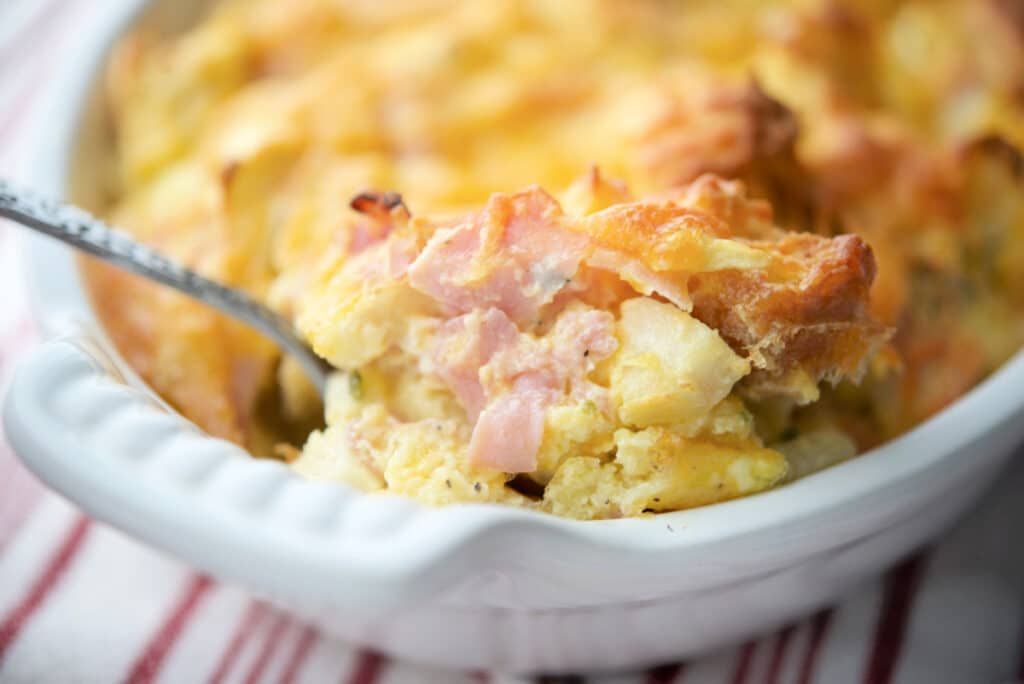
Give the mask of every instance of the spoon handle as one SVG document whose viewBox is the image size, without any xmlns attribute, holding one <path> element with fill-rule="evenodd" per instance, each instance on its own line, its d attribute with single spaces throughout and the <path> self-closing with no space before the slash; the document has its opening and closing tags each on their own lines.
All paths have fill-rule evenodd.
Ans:
<svg viewBox="0 0 1024 684">
<path fill-rule="evenodd" d="M 298 335 L 289 321 L 240 290 L 227 287 L 184 267 L 156 251 L 135 241 L 124 233 L 108 226 L 86 211 L 14 186 L 0 177 L 0 216 L 57 239 L 120 268 L 171 287 L 249 325 L 272 339 L 297 360 L 322 396 L 330 366 L 312 351 Z"/>
</svg>

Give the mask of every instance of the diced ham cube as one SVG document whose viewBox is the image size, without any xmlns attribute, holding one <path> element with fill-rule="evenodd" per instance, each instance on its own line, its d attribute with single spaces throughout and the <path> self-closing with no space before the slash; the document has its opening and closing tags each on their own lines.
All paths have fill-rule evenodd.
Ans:
<svg viewBox="0 0 1024 684">
<path fill-rule="evenodd" d="M 437 230 L 408 270 L 412 286 L 434 298 L 450 314 L 467 313 L 475 309 L 497 308 L 517 323 L 528 322 L 570 282 L 587 252 L 589 241 L 586 235 L 566 229 L 559 224 L 564 215 L 557 202 L 538 187 L 510 195 L 494 195 L 482 212 L 453 227 Z"/>
<path fill-rule="evenodd" d="M 470 459 L 474 464 L 513 473 L 534 471 L 547 409 L 570 396 L 605 403 L 594 385 L 585 379 L 596 363 L 612 354 L 617 345 L 612 314 L 576 304 L 563 311 L 548 334 L 540 338 L 520 332 L 504 313 L 496 309 L 464 315 L 446 322 L 437 331 L 438 344 L 433 360 L 438 373 L 460 401 L 474 426 L 470 444 Z"/>
</svg>

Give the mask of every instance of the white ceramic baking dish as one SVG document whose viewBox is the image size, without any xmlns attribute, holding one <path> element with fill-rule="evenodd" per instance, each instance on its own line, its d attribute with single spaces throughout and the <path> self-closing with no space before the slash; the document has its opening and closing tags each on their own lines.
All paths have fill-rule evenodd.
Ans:
<svg viewBox="0 0 1024 684">
<path fill-rule="evenodd" d="M 217 576 L 237 582 L 338 635 L 401 657 L 450 666 L 552 672 L 618 668 L 678 658 L 746 637 L 813 610 L 941 532 L 985 493 L 1024 432 L 1024 359 L 1020 356 L 948 410 L 901 438 L 859 458 L 781 488 L 743 500 L 643 519 L 579 522 L 495 506 L 470 505 L 430 510 L 399 498 L 364 495 L 344 487 L 304 482 L 278 463 L 254 460 L 235 446 L 208 437 L 168 409 L 136 380 L 106 343 L 83 296 L 72 255 L 55 244 L 33 238 L 26 241 L 35 312 L 52 337 L 19 370 L 6 403 L 6 430 L 21 459 L 43 480 L 96 517 Z M 95 207 L 103 194 L 97 171 L 111 154 L 102 100 L 97 95 L 98 75 L 109 45 L 147 3 L 140 0 L 109 0 L 96 6 L 46 110 L 33 177 L 38 188 Z M 188 23 L 201 1 L 159 0 L 141 18 L 171 32 Z"/>
</svg>

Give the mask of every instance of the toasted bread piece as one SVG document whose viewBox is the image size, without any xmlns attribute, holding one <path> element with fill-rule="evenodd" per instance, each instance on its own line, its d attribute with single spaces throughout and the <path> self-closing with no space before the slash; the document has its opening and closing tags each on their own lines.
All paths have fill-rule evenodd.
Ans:
<svg viewBox="0 0 1024 684">
<path fill-rule="evenodd" d="M 802 404 L 817 398 L 816 384 L 824 380 L 834 383 L 845 377 L 860 378 L 866 360 L 886 342 L 890 332 L 869 315 L 868 297 L 876 266 L 869 246 L 857 236 L 843 236 L 827 239 L 807 234 L 789 234 L 774 242 L 762 242 L 759 246 L 776 256 L 777 262 L 794 271 L 781 278 L 772 278 L 770 271 L 728 270 L 694 276 L 688 282 L 694 305 L 694 316 L 714 328 L 735 348 L 748 356 L 757 370 L 747 379 L 747 386 L 757 394 L 791 393 Z"/>
</svg>

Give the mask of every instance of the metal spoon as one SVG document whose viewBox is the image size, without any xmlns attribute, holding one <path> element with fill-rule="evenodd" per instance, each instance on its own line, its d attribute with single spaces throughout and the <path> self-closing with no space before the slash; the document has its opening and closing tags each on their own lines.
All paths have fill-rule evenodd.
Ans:
<svg viewBox="0 0 1024 684">
<path fill-rule="evenodd" d="M 242 291 L 224 286 L 178 264 L 158 252 L 135 241 L 122 232 L 115 230 L 80 208 L 53 200 L 15 186 L 0 177 L 0 218 L 8 219 L 57 239 L 123 269 L 171 287 L 197 300 L 201 301 L 254 328 L 274 341 L 286 352 L 294 357 L 322 396 L 331 366 L 317 355 L 296 332 L 290 321 L 258 302 Z"/>
</svg>

